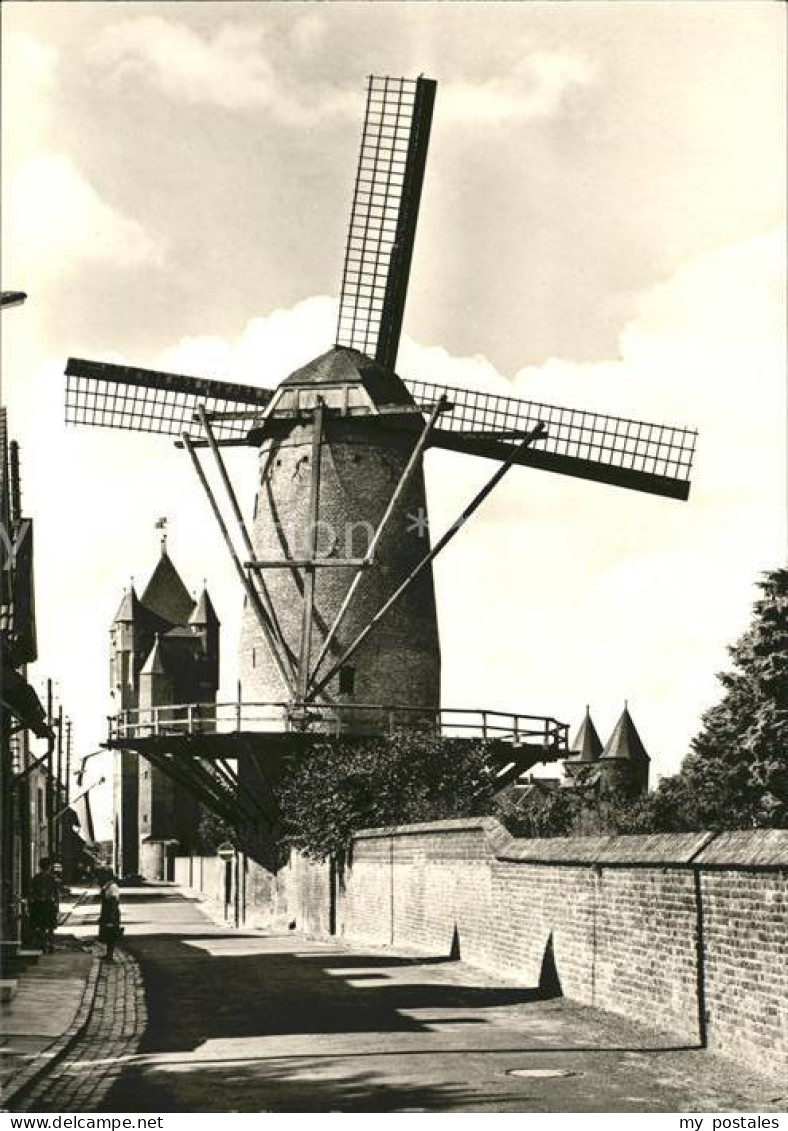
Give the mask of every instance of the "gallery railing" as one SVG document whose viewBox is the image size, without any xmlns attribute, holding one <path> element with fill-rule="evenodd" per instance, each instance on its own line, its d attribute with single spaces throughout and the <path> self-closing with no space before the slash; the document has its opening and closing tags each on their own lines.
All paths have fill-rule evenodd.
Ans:
<svg viewBox="0 0 788 1131">
<path fill-rule="evenodd" d="M 558 751 L 567 750 L 568 725 L 550 717 L 502 711 L 497 709 L 449 708 L 434 709 L 383 704 L 363 704 L 301 705 L 236 701 L 225 703 L 190 703 L 127 710 L 109 718 L 108 742 L 115 747 L 124 739 L 137 739 L 155 736 L 229 734 L 243 732 L 341 734 L 389 734 L 405 728 L 417 728 L 431 731 L 447 738 L 461 738 L 510 743 L 514 746 L 535 745 Z"/>
</svg>

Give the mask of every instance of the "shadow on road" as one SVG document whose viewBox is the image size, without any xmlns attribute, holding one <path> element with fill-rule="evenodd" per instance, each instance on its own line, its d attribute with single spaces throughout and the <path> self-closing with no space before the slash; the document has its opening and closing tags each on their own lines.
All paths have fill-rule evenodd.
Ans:
<svg viewBox="0 0 788 1131">
<path fill-rule="evenodd" d="M 548 976 L 541 979 L 542 988 L 473 985 L 453 974 L 458 965 L 449 958 L 417 958 L 341 952 L 300 938 L 194 932 L 131 935 L 125 944 L 142 966 L 149 1023 L 136 1057 L 125 1066 L 102 1106 L 104 1111 L 457 1111 L 480 1110 L 546 1110 L 522 1083 L 513 1097 L 511 1077 L 481 1091 L 466 1080 L 462 1058 L 570 1052 L 600 1054 L 642 1051 L 634 1048 L 564 1047 L 565 1041 L 525 1040 L 518 1047 L 505 1027 L 490 1046 L 488 1036 L 473 1039 L 492 1023 L 492 1010 L 546 1001 L 561 992 Z M 456 1063 L 451 1072 L 431 1082 L 422 1066 L 439 1053 Z M 451 1033 L 461 1034 L 455 1046 Z"/>
</svg>

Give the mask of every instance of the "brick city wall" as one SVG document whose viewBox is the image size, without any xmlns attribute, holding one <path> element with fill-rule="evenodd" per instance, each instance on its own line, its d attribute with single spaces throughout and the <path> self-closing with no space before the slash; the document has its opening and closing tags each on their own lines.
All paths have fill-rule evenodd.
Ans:
<svg viewBox="0 0 788 1131">
<path fill-rule="evenodd" d="M 706 1040 L 710 1049 L 777 1074 L 788 1072 L 788 831 L 764 830 L 731 833 L 529 840 L 514 839 L 491 817 L 361 832 L 355 839 L 341 882 L 332 884 L 329 867 L 313 865 L 296 856 L 275 876 L 249 861 L 246 872 L 246 922 L 262 926 L 290 926 L 314 935 L 328 934 L 335 916 L 335 931 L 353 942 L 410 947 L 431 955 L 458 953 L 467 962 L 516 983 L 536 985 L 552 970 L 565 996 L 660 1028 L 691 1044 Z"/>
</svg>

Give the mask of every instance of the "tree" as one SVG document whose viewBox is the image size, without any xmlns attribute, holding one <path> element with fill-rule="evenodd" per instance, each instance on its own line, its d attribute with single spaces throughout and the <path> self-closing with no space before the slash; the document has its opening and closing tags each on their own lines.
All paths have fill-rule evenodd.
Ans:
<svg viewBox="0 0 788 1131">
<path fill-rule="evenodd" d="M 563 837 L 577 834 L 579 821 L 583 813 L 584 799 L 577 791 L 551 787 L 542 787 L 537 780 L 524 797 L 516 790 L 506 791 L 497 798 L 493 811 L 495 815 L 514 836 L 530 838 Z"/>
<path fill-rule="evenodd" d="M 365 827 L 377 827 L 489 813 L 494 786 L 484 743 L 461 745 L 426 731 L 407 730 L 388 736 L 318 742 L 294 768 L 278 790 L 284 840 L 319 861 L 331 856 L 341 857 L 354 832 Z"/>
<path fill-rule="evenodd" d="M 663 820 L 673 807 L 680 823 L 689 828 L 788 827 L 788 568 L 766 572 L 758 583 L 763 595 L 756 601 L 751 625 L 730 651 L 733 669 L 718 676 L 724 690 L 722 700 L 703 715 L 702 726 L 677 777 L 662 782 L 655 796 L 655 805 L 661 806 Z"/>
</svg>

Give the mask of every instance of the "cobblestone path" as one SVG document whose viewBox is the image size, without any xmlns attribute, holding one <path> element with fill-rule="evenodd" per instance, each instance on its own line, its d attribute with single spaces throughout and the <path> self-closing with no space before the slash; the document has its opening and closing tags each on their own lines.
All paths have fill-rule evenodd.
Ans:
<svg viewBox="0 0 788 1131">
<path fill-rule="evenodd" d="M 51 1112 L 86 1112 L 100 1110 L 104 1099 L 123 1069 L 125 1059 L 136 1052 L 146 1025 L 147 1017 L 142 979 L 138 965 L 130 955 L 118 948 L 113 964 L 102 962 L 94 1002 L 85 1033 L 62 1059 L 32 1087 L 17 1106 L 18 1111 Z"/>
</svg>

